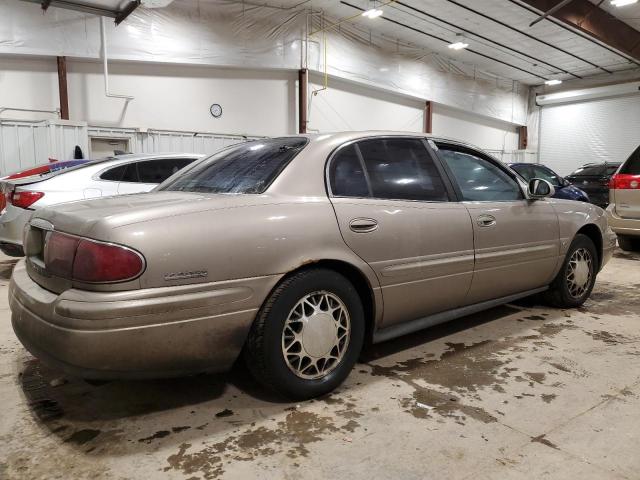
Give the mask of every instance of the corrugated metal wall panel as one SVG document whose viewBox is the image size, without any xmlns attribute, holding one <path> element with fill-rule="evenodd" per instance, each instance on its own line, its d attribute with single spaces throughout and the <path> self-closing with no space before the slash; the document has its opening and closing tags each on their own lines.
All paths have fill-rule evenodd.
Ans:
<svg viewBox="0 0 640 480">
<path fill-rule="evenodd" d="M 40 164 L 46 163 L 50 158 L 61 160 L 73 158 L 75 145 L 79 145 L 86 154 L 87 150 L 87 124 L 55 121 L 36 122 L 18 121 L 0 121 L 0 175 L 4 175 Z"/>
<path fill-rule="evenodd" d="M 575 103 L 543 106 L 541 113 L 539 160 L 562 175 L 567 175 L 583 164 L 594 162 L 623 162 L 640 143 L 640 95 L 609 98 Z"/>
</svg>

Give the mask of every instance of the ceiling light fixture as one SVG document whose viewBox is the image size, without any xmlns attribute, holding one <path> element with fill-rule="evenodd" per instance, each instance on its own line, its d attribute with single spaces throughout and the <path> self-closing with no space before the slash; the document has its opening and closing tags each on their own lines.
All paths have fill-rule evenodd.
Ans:
<svg viewBox="0 0 640 480">
<path fill-rule="evenodd" d="M 448 48 L 455 50 L 459 50 L 466 49 L 469 45 L 470 44 L 461 41 L 457 41 L 459 42 L 452 43 L 448 45 Z"/>
<path fill-rule="evenodd" d="M 633 4 L 638 2 L 638 0 L 611 0 L 611 4 L 617 7 L 621 7 Z"/>
<path fill-rule="evenodd" d="M 381 9 L 373 8 L 362 13 L 362 16 L 369 17 L 367 18 L 373 19 L 379 17 L 383 15 L 383 11 Z"/>
<path fill-rule="evenodd" d="M 550 86 L 562 84 L 562 80 L 556 79 L 551 79 L 553 80 L 549 80 L 545 81 L 545 84 Z"/>
</svg>

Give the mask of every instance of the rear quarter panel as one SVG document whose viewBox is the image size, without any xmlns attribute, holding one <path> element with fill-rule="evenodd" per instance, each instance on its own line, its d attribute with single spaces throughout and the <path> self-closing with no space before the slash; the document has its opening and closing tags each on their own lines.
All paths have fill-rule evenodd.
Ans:
<svg viewBox="0 0 640 480">
<path fill-rule="evenodd" d="M 339 231 L 334 211 L 327 197 L 307 197 L 303 199 L 275 200 L 270 203 L 235 207 L 189 213 L 119 226 L 115 228 L 96 226 L 95 237 L 126 245 L 140 251 L 146 259 L 146 270 L 138 280 L 140 288 L 149 288 L 286 274 L 300 267 L 323 260 L 335 260 L 349 263 L 361 271 L 369 283 L 378 303 L 379 286 L 373 270 L 345 244 Z M 185 279 L 167 278 L 175 273 L 206 272 L 206 276 Z M 381 313 L 381 303 L 375 310 Z"/>
</svg>

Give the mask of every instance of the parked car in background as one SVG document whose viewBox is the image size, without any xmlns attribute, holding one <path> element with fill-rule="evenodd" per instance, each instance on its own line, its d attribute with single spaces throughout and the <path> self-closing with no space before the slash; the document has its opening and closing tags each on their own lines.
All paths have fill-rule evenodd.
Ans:
<svg viewBox="0 0 640 480">
<path fill-rule="evenodd" d="M 606 208 L 609 202 L 609 183 L 611 177 L 616 171 L 620 167 L 620 163 L 593 163 L 584 165 L 565 177 L 570 183 L 586 192 L 591 202 L 596 205 L 602 208 Z"/>
<path fill-rule="evenodd" d="M 527 183 L 505 165 L 469 144 L 420 135 L 376 132 L 355 132 L 265 139 L 232 146 L 192 166 L 148 194 L 76 202 L 36 211 L 26 230 L 26 258 L 15 266 L 9 292 L 13 326 L 18 337 L 33 354 L 71 375 L 97 379 L 171 376 L 228 369 L 242 352 L 257 381 L 289 397 L 308 398 L 330 392 L 345 379 L 356 362 L 365 340 L 379 342 L 543 291 L 549 304 L 564 308 L 578 307 L 590 296 L 597 274 L 612 254 L 616 236 L 607 227 L 605 212 L 590 204 L 549 198 L 554 187 L 541 178 Z"/>
<path fill-rule="evenodd" d="M 55 160 L 25 170 L 21 170 L 0 178 L 0 182 L 7 180 L 12 180 L 20 178 L 41 175 L 45 175 L 49 173 L 77 166 L 88 162 L 90 160 L 78 159 L 73 160 L 63 161 L 55 161 Z M 0 189 L 0 215 L 2 215 L 6 207 L 6 194 Z"/>
<path fill-rule="evenodd" d="M 619 247 L 627 251 L 640 251 L 640 145 L 630 156 L 613 176 L 610 183 L 610 202 L 607 211 L 610 227 L 617 234 Z"/>
<path fill-rule="evenodd" d="M 143 192 L 148 192 L 175 173 L 203 155 L 191 154 L 131 154 L 91 161 L 66 169 L 57 169 L 49 170 L 31 176 L 0 180 L 0 188 L 6 197 L 6 207 L 0 218 L 0 250 L 9 256 L 23 256 L 23 230 L 34 210 L 66 202 L 91 198 Z"/>
<path fill-rule="evenodd" d="M 513 163 L 508 165 L 524 178 L 527 182 L 534 178 L 540 178 L 546 180 L 554 186 L 555 192 L 552 198 L 557 198 L 571 200 L 590 202 L 589 197 L 587 193 L 573 185 L 568 181 L 560 176 L 552 170 L 544 165 L 528 163 Z"/>
</svg>

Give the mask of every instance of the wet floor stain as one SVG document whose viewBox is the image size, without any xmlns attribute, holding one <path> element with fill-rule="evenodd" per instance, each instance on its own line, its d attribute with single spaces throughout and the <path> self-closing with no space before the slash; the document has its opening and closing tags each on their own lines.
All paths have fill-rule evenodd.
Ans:
<svg viewBox="0 0 640 480">
<path fill-rule="evenodd" d="M 166 430 L 156 431 L 153 435 L 143 438 L 139 439 L 138 442 L 145 443 L 150 443 L 155 440 L 158 439 L 164 438 L 170 435 L 171 433 L 170 431 Z"/>
<path fill-rule="evenodd" d="M 101 430 L 89 429 L 83 429 L 75 432 L 65 440 L 66 443 L 70 443 L 78 445 L 83 445 L 89 442 L 94 439 L 101 434 Z"/>
<path fill-rule="evenodd" d="M 229 409 L 225 409 L 221 411 L 216 413 L 215 416 L 219 418 L 221 418 L 228 417 L 233 415 L 233 411 Z"/>
<path fill-rule="evenodd" d="M 242 461 L 251 461 L 261 457 L 266 457 L 279 453 L 283 453 L 290 458 L 306 457 L 309 453 L 309 445 L 341 432 L 353 433 L 359 426 L 353 419 L 338 427 L 334 418 L 296 409 L 288 413 L 284 419 L 276 423 L 276 429 L 263 426 L 248 429 L 241 433 L 229 435 L 222 441 L 204 444 L 197 449 L 193 449 L 193 444 L 185 443 L 180 445 L 178 452 L 168 457 L 164 472 L 176 470 L 186 475 L 197 475 L 207 480 L 218 478 L 225 472 L 224 463 L 229 460 Z"/>
</svg>

